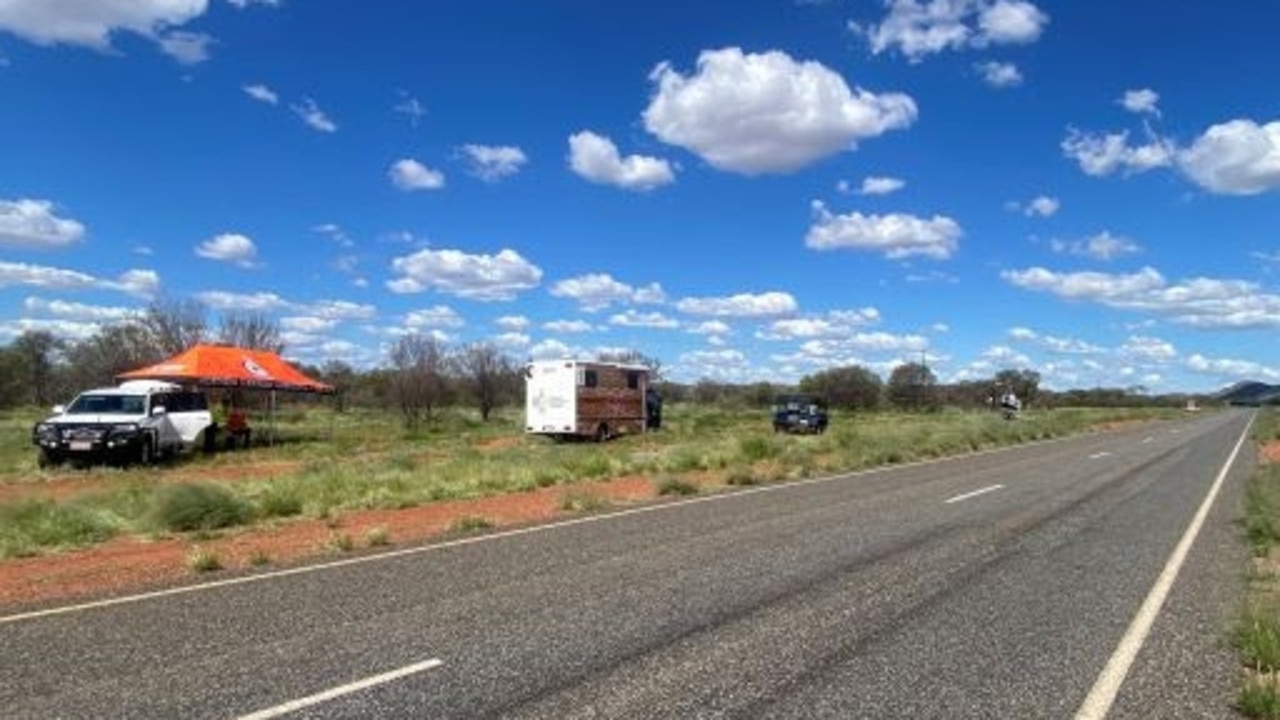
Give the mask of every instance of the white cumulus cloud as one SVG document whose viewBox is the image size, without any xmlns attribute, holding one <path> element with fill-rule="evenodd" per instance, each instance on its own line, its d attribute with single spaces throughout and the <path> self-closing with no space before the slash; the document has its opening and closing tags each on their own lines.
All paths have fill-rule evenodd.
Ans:
<svg viewBox="0 0 1280 720">
<path fill-rule="evenodd" d="M 1280 120 L 1260 126 L 1251 120 L 1237 119 L 1211 127 L 1177 156 L 1181 168 L 1194 182 L 1216 194 L 1252 195 L 1280 187 Z"/>
<path fill-rule="evenodd" d="M 937 215 L 929 219 L 898 213 L 883 215 L 864 215 L 858 212 L 841 215 L 832 214 L 819 200 L 813 203 L 814 221 L 806 236 L 806 246 L 814 250 L 853 249 L 881 252 L 890 259 L 901 259 L 916 255 L 940 260 L 947 259 L 956 251 L 962 232 L 960 225 L 950 218 Z"/>
<path fill-rule="evenodd" d="M 1097 272 L 1060 273 L 1039 267 L 1003 272 L 1002 277 L 1012 285 L 1025 289 L 1048 293 L 1066 300 L 1091 302 L 1114 308 L 1159 314 L 1178 324 L 1205 329 L 1270 328 L 1280 327 L 1280 295 L 1267 293 L 1256 282 L 1229 279 L 1196 278 L 1173 284 L 1154 268 L 1146 267 L 1131 274 L 1113 274 Z"/>
<path fill-rule="evenodd" d="M 646 191 L 674 182 L 674 173 L 669 163 L 659 158 L 637 155 L 622 157 L 616 145 L 609 139 L 589 131 L 581 131 L 569 137 L 569 165 L 576 174 L 592 182 L 617 186 L 624 189 Z"/>
<path fill-rule="evenodd" d="M 1023 81 L 1023 77 L 1017 66 L 1011 63 L 990 61 L 979 63 L 976 67 L 983 79 L 988 85 L 998 88 L 1014 87 L 1020 85 Z"/>
<path fill-rule="evenodd" d="M 792 172 L 821 159 L 851 149 L 858 141 L 911 125 L 917 117 L 916 103 L 907 95 L 895 93 L 876 94 L 860 88 L 852 90 L 838 73 L 815 61 L 798 61 L 781 51 L 748 54 L 736 47 L 701 52 L 694 75 L 683 75 L 666 62 L 659 64 L 649 76 L 657 88 L 643 116 L 646 129 L 664 142 L 687 149 L 718 169 L 749 175 Z"/>
<path fill-rule="evenodd" d="M 551 287 L 550 292 L 553 296 L 569 298 L 578 302 L 584 310 L 597 311 L 605 308 L 614 303 L 628 304 L 633 303 L 660 303 L 665 301 L 666 297 L 665 293 L 659 285 L 654 283 L 644 287 L 637 288 L 617 280 L 608 274 L 594 273 L 559 281 Z"/>
<path fill-rule="evenodd" d="M 85 233 L 85 226 L 77 221 L 57 216 L 52 201 L 36 199 L 26 199 L 8 200 L 0 199 L 0 246 L 39 248 L 49 248 L 64 247 L 78 242 Z"/>
<path fill-rule="evenodd" d="M 394 186 L 405 191 L 442 189 L 445 185 L 445 178 L 442 172 L 430 168 L 415 159 L 399 159 L 391 166 L 388 175 Z"/>
<path fill-rule="evenodd" d="M 494 182 L 517 173 L 529 159 L 520 148 L 512 146 L 491 146 L 472 144 L 462 146 L 462 151 L 468 161 L 471 174 L 487 182 Z"/>
<path fill-rule="evenodd" d="M 1034 4 L 1020 0 L 887 0 L 889 12 L 882 22 L 864 27 L 857 24 L 851 24 L 852 29 L 866 36 L 875 55 L 896 48 L 912 62 L 919 62 L 929 55 L 948 50 L 959 50 L 1001 44 L 1028 44 L 1038 40 L 1050 18 Z"/>
<path fill-rule="evenodd" d="M 413 254 L 396 258 L 392 262 L 392 269 L 401 276 L 387 282 L 387 287 L 395 293 L 416 293 L 432 290 L 465 298 L 483 301 L 511 300 L 519 293 L 537 287 L 543 274 L 542 270 L 529 262 L 513 249 L 503 249 L 495 255 L 471 254 L 452 249 L 436 250 L 424 249 Z"/>
<path fill-rule="evenodd" d="M 1130 112 L 1138 114 L 1150 114 L 1156 116 L 1160 114 L 1158 107 L 1159 95 L 1155 91 L 1147 88 L 1126 91 L 1119 101 L 1122 106 Z"/>
<path fill-rule="evenodd" d="M 224 233 L 205 240 L 196 247 L 195 252 L 198 256 L 208 259 L 233 263 L 242 267 L 253 267 L 256 261 L 257 247 L 253 240 L 243 234 L 235 233 Z"/>
<path fill-rule="evenodd" d="M 721 317 L 767 317 L 789 315 L 797 310 L 798 304 L 792 295 L 786 292 L 772 291 L 759 294 L 746 293 L 725 297 L 684 298 L 677 302 L 676 306 L 679 311 L 694 315 L 705 315 Z"/>
<path fill-rule="evenodd" d="M 1129 132 L 1105 134 L 1093 134 L 1071 129 L 1061 147 L 1067 157 L 1075 160 L 1086 174 L 1094 176 L 1104 176 L 1120 171 L 1128 173 L 1139 173 L 1161 167 L 1171 167 L 1175 161 L 1176 149 L 1171 142 L 1163 138 L 1151 137 L 1145 145 L 1129 145 Z"/>
</svg>

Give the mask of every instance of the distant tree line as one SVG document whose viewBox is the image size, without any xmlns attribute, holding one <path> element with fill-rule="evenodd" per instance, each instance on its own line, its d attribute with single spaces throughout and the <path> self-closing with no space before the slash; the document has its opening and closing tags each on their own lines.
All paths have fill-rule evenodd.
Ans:
<svg viewBox="0 0 1280 720">
<path fill-rule="evenodd" d="M 210 342 L 283 353 L 285 346 L 279 326 L 259 312 L 224 312 L 211 327 L 206 308 L 196 301 L 157 301 L 134 317 L 101 326 L 93 335 L 79 340 L 62 339 L 45 330 L 28 330 L 0 349 L 0 408 L 31 406 L 47 407 L 68 400 L 81 389 L 114 384 L 117 374 L 163 360 L 198 343 Z M 1181 405 L 1191 398 L 1185 395 L 1148 395 L 1143 387 L 1103 388 L 1054 392 L 1040 388 L 1040 374 L 1028 369 L 1005 369 L 986 379 L 942 384 L 924 363 L 906 362 L 894 368 L 886 381 L 870 369 L 856 365 L 828 368 L 803 377 L 796 386 L 763 382 L 736 384 L 703 379 L 691 384 L 664 380 L 661 361 L 638 351 L 603 354 L 596 359 L 647 366 L 665 400 L 748 408 L 768 407 L 779 393 L 804 392 L 822 396 L 832 408 L 849 411 L 868 411 L 887 408 L 926 412 L 946 407 L 991 408 L 1005 392 L 1013 391 L 1027 407 L 1088 406 Z M 488 342 L 451 346 L 432 336 L 415 333 L 400 336 L 389 348 L 387 366 L 361 370 L 336 359 L 317 367 L 301 366 L 302 371 L 337 388 L 331 401 L 340 412 L 350 407 L 379 408 L 397 412 L 409 430 L 434 420 L 442 408 L 464 406 L 476 409 L 485 422 L 495 410 L 523 403 L 524 381 L 522 363 Z"/>
</svg>

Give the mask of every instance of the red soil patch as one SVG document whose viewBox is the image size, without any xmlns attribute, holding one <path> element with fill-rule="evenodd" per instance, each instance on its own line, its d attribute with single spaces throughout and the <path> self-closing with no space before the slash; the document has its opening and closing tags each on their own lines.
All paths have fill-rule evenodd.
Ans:
<svg viewBox="0 0 1280 720">
<path fill-rule="evenodd" d="M 185 581 L 217 579 L 227 571 L 197 574 L 187 566 L 187 557 L 196 547 L 215 554 L 223 566 L 233 572 L 250 568 L 255 557 L 267 557 L 274 568 L 326 555 L 337 556 L 341 551 L 334 548 L 333 539 L 345 535 L 360 549 L 368 545 L 366 532 L 381 527 L 392 544 L 411 544 L 444 535 L 454 529 L 454 523 L 463 518 L 482 518 L 498 528 L 534 524 L 570 514 L 562 509 L 565 495 L 588 495 L 608 504 L 628 504 L 654 498 L 656 485 L 646 477 L 627 477 L 464 501 L 441 502 L 402 510 L 377 510 L 353 512 L 334 521 L 306 520 L 243 529 L 212 540 L 198 541 L 187 538 L 153 540 L 125 537 L 78 551 L 0 562 L 0 608 L 62 603 L 179 584 Z"/>
<path fill-rule="evenodd" d="M 1276 463 L 1280 463 L 1280 440 L 1270 440 L 1262 445 L 1259 450 L 1259 461 L 1265 464 Z"/>
</svg>

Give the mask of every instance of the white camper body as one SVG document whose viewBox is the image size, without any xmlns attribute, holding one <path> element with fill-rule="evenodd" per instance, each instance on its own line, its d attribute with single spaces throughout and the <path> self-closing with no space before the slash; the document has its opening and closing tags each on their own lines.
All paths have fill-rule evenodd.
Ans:
<svg viewBox="0 0 1280 720">
<path fill-rule="evenodd" d="M 619 435 L 646 432 L 646 399 L 649 389 L 649 370 L 645 367 L 616 363 L 567 360 L 532 361 L 525 367 L 526 387 L 526 433 L 549 435 L 560 439 L 589 438 L 603 440 Z"/>
</svg>

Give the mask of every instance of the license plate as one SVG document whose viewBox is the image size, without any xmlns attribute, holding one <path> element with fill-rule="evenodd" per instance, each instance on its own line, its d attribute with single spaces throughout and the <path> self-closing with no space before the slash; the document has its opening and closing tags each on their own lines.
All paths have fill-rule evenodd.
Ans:
<svg viewBox="0 0 1280 720">
<path fill-rule="evenodd" d="M 69 443 L 69 449 L 73 451 L 87 451 L 92 450 L 93 444 L 89 441 L 73 441 Z"/>
</svg>

